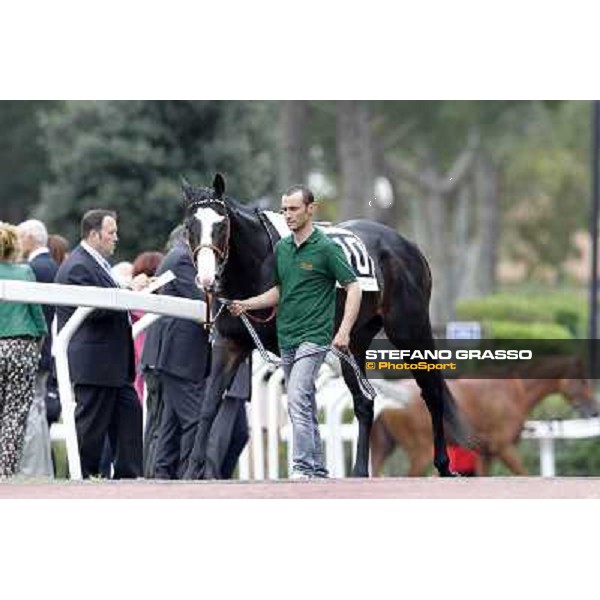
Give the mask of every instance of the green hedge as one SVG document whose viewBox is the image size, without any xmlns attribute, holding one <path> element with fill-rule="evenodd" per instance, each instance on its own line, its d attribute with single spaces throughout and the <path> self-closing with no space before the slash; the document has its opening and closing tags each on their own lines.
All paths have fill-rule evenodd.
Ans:
<svg viewBox="0 0 600 600">
<path fill-rule="evenodd" d="M 496 339 L 569 339 L 573 337 L 571 331 L 560 325 L 553 323 L 527 323 L 508 321 L 483 321 L 484 336 Z"/>
<path fill-rule="evenodd" d="M 544 323 L 557 325 L 570 332 L 570 337 L 585 337 L 587 322 L 587 301 L 584 294 L 575 292 L 550 292 L 545 294 L 535 293 L 514 294 L 503 293 L 491 295 L 483 298 L 459 301 L 456 311 L 458 320 L 475 320 L 484 323 L 495 323 L 504 321 L 513 323 L 536 324 Z M 523 337 L 548 337 L 548 335 L 528 335 L 523 329 Z M 554 333 L 551 329 L 548 334 L 563 338 L 557 329 Z M 510 337 L 502 334 L 497 337 Z"/>
</svg>

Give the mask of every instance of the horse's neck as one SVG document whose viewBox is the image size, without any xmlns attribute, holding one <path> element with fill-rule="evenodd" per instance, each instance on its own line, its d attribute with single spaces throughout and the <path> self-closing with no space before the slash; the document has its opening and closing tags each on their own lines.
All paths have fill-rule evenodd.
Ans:
<svg viewBox="0 0 600 600">
<path fill-rule="evenodd" d="M 524 393 L 519 396 L 519 401 L 525 414 L 529 413 L 535 406 L 549 394 L 558 391 L 560 387 L 560 379 L 524 379 L 519 381 L 523 389 Z"/>
<path fill-rule="evenodd" d="M 245 212 L 238 212 L 232 225 L 230 244 L 228 272 L 232 275 L 227 283 L 236 287 L 242 287 L 242 282 L 248 282 L 248 289 L 260 287 L 260 274 L 265 262 L 272 254 L 272 245 L 268 233 L 258 217 L 253 214 L 249 214 Z M 241 272 L 244 276 L 240 277 Z"/>
</svg>

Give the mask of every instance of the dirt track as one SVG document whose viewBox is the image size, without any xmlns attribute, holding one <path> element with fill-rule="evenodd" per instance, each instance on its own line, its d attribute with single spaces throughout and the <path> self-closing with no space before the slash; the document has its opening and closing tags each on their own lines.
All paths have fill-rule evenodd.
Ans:
<svg viewBox="0 0 600 600">
<path fill-rule="evenodd" d="M 600 478 L 513 478 L 464 479 L 446 480 L 435 478 L 388 478 L 365 480 L 344 479 L 319 481 L 237 482 L 163 482 L 149 481 L 121 482 L 38 482 L 8 481 L 0 483 L 0 499 L 375 499 L 386 498 L 406 499 L 443 498 L 466 499 L 489 499 L 600 498 Z"/>
</svg>

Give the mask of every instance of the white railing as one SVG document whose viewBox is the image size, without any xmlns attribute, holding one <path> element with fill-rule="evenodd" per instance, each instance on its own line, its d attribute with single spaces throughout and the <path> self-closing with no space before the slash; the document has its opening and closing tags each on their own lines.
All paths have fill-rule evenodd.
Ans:
<svg viewBox="0 0 600 600">
<path fill-rule="evenodd" d="M 57 374 L 57 379 L 64 423 L 51 426 L 51 439 L 64 439 L 67 447 L 67 454 L 70 477 L 74 479 L 81 479 L 81 472 L 74 417 L 75 402 L 68 364 L 68 344 L 74 333 L 88 315 L 96 308 L 112 310 L 136 310 L 159 315 L 165 315 L 188 319 L 198 322 L 204 322 L 205 302 L 169 296 L 157 296 L 150 293 L 173 279 L 173 274 L 169 271 L 159 278 L 142 293 L 115 288 L 105 288 L 4 280 L 0 281 L 0 301 L 20 302 L 78 307 L 55 338 L 53 344 Z M 155 319 L 143 317 L 135 330 L 136 336 Z"/>
<path fill-rule="evenodd" d="M 253 391 L 252 400 L 248 407 L 251 441 L 248 447 L 253 457 L 242 457 L 246 461 L 252 460 L 253 470 L 253 479 L 279 479 L 280 465 L 280 444 L 284 444 L 288 473 L 291 467 L 292 447 L 291 427 L 287 414 L 287 397 L 283 384 L 283 372 L 281 368 L 274 368 L 264 362 L 258 352 L 253 353 Z M 328 359 L 321 367 L 315 384 L 317 392 L 316 397 L 317 408 L 324 416 L 323 422 L 320 426 L 320 433 L 325 449 L 326 465 L 331 477 L 343 477 L 347 476 L 346 461 L 346 447 L 350 446 L 353 462 L 355 457 L 358 428 L 355 418 L 352 423 L 344 423 L 344 412 L 352 408 L 351 396 L 340 374 L 341 370 L 336 358 L 329 354 Z M 407 398 L 401 391 L 392 398 L 380 394 L 375 401 L 375 416 L 386 407 L 401 407 L 405 405 Z M 267 451 L 265 456 L 263 449 L 265 444 L 265 434 Z"/>
<path fill-rule="evenodd" d="M 539 441 L 540 467 L 540 474 L 545 477 L 551 477 L 555 475 L 555 439 L 586 439 L 600 436 L 600 418 L 595 418 L 560 420 L 544 421 L 526 421 L 521 437 L 528 439 L 535 439 Z"/>
<path fill-rule="evenodd" d="M 321 368 L 316 384 L 317 390 L 317 407 L 323 411 L 324 417 L 320 432 L 324 444 L 327 467 L 331 477 L 347 477 L 347 449 L 351 447 L 352 463 L 355 459 L 358 426 L 355 418 L 349 423 L 344 423 L 344 413 L 352 408 L 352 399 L 341 377 L 325 363 Z M 283 388 L 283 375 L 281 369 L 276 369 L 266 384 L 267 392 L 264 398 L 254 396 L 248 410 L 265 410 L 260 404 L 266 401 L 268 418 L 259 428 L 253 427 L 250 434 L 254 439 L 251 448 L 262 447 L 256 440 L 257 437 L 262 443 L 263 430 L 266 429 L 267 445 L 266 470 L 268 479 L 279 479 L 279 443 L 285 443 L 288 466 L 291 458 L 291 427 L 286 416 L 282 416 L 288 401 Z M 555 421 L 527 421 L 524 426 L 522 438 L 537 440 L 539 444 L 540 472 L 543 477 L 555 476 L 555 439 L 579 439 L 600 437 L 600 417 L 592 418 Z M 375 418 L 386 408 L 402 409 L 409 399 L 408 394 L 402 392 L 402 388 L 385 381 L 373 380 L 378 393 L 374 406 Z M 264 470 L 255 473 L 254 479 L 262 479 Z M 261 363 L 260 355 L 255 352 L 254 363 Z M 255 373 L 263 373 L 259 365 Z"/>
<path fill-rule="evenodd" d="M 113 288 L 100 288 L 1 280 L 0 285 L 0 301 L 22 302 L 79 307 L 54 340 L 57 376 L 63 414 L 63 423 L 51 427 L 51 439 L 65 439 L 71 478 L 80 480 L 81 474 L 74 418 L 75 403 L 69 372 L 67 356 L 68 343 L 80 324 L 94 308 L 117 310 L 138 310 L 148 313 L 133 326 L 133 336 L 137 336 L 162 314 L 204 322 L 205 306 L 203 302 L 168 296 L 159 296 Z M 264 364 L 256 351 L 253 361 L 253 400 L 247 406 L 252 439 L 241 455 L 238 472 L 240 479 L 279 479 L 279 443 L 286 443 L 288 467 L 291 459 L 291 444 L 290 427 L 285 412 L 287 400 L 284 392 L 282 371 Z M 320 429 L 325 446 L 327 466 L 333 477 L 346 477 L 346 462 L 345 447 L 349 441 L 355 453 L 358 427 L 355 420 L 350 423 L 343 423 L 343 413 L 352 407 L 351 397 L 338 374 L 339 370 L 326 363 L 321 368 L 317 381 L 317 406 L 326 415 Z M 554 476 L 554 439 L 580 439 L 600 436 L 600 418 L 557 421 L 527 421 L 524 428 L 523 438 L 539 440 L 540 449 L 540 471 L 543 476 Z M 379 394 L 375 403 L 375 417 L 384 408 L 390 406 L 401 407 L 407 399 L 384 382 L 375 381 Z M 265 430 L 267 451 L 265 455 Z"/>
</svg>

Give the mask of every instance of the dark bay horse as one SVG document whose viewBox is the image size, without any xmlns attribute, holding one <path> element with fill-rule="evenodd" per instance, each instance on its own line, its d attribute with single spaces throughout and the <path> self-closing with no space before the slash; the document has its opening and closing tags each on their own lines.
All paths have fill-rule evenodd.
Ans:
<svg viewBox="0 0 600 600">
<path fill-rule="evenodd" d="M 586 378 L 583 364 L 579 359 L 568 357 L 552 357 L 533 367 L 524 378 L 496 379 L 458 379 L 448 383 L 459 407 L 471 425 L 478 442 L 478 451 L 481 457 L 479 475 L 488 475 L 492 459 L 500 459 L 513 474 L 527 475 L 516 445 L 520 438 L 527 416 L 535 406 L 551 393 L 558 393 L 564 396 L 582 417 L 598 416 L 598 406 L 594 397 L 591 381 Z M 379 475 L 386 460 L 398 445 L 405 451 L 409 460 L 409 476 L 425 476 L 431 461 L 431 424 L 419 398 L 419 390 L 410 380 L 400 383 L 389 383 L 408 395 L 404 408 L 391 408 L 383 410 L 373 425 L 371 443 L 373 474 Z"/>
<path fill-rule="evenodd" d="M 261 214 L 225 196 L 225 179 L 217 173 L 212 188 L 194 187 L 184 182 L 183 189 L 186 206 L 185 223 L 190 247 L 198 272 L 198 283 L 209 296 L 231 300 L 252 297 L 274 286 L 274 246 L 280 236 Z M 382 327 L 390 341 L 395 345 L 408 340 L 418 341 L 421 347 L 434 347 L 429 314 L 431 275 L 427 262 L 417 247 L 386 226 L 376 222 L 356 220 L 338 225 L 355 233 L 366 246 L 373 260 L 380 292 L 363 292 L 360 314 L 351 333 L 350 350 L 363 370 L 365 353 L 375 335 Z M 220 478 L 218 467 L 207 460 L 207 447 L 210 442 L 210 430 L 224 392 L 231 381 L 239 364 L 251 353 L 255 346 L 242 321 L 225 310 L 219 310 L 215 322 L 216 331 L 211 366 L 194 446 L 186 474 L 187 478 Z M 430 414 L 433 427 L 434 463 L 441 476 L 451 476 L 444 432 L 444 421 L 455 440 L 468 445 L 468 433 L 440 372 L 413 371 Z M 342 360 L 343 376 L 353 398 L 353 407 L 360 427 L 353 476 L 369 477 L 369 442 L 373 416 L 373 402 L 363 396 L 352 368 Z M 267 350 L 278 354 L 275 321 L 268 310 L 254 313 L 256 331 Z M 336 330 L 341 320 L 345 291 L 339 290 L 336 314 Z"/>
</svg>

